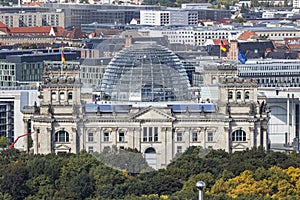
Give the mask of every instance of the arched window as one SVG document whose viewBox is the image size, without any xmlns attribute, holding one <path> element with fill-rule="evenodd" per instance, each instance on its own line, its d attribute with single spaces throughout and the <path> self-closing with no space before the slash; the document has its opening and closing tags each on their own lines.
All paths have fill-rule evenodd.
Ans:
<svg viewBox="0 0 300 200">
<path fill-rule="evenodd" d="M 228 93 L 228 100 L 232 99 L 233 97 L 233 93 L 234 92 L 230 91 Z"/>
<path fill-rule="evenodd" d="M 60 99 L 60 100 L 64 100 L 65 99 L 65 95 L 64 92 L 60 92 L 60 97 L 59 95 Z"/>
<path fill-rule="evenodd" d="M 73 96 L 72 92 L 68 92 L 68 100 L 72 100 Z"/>
<path fill-rule="evenodd" d="M 63 130 L 61 130 L 55 133 L 55 142 L 69 142 L 69 133 Z"/>
<path fill-rule="evenodd" d="M 51 100 L 56 100 L 56 92 L 51 92 Z"/>
<path fill-rule="evenodd" d="M 249 91 L 246 91 L 245 94 L 245 100 L 249 100 L 250 99 L 250 95 Z"/>
<path fill-rule="evenodd" d="M 237 100 L 241 99 L 241 92 L 239 91 L 238 90 L 236 98 Z"/>
<path fill-rule="evenodd" d="M 232 140 L 233 142 L 237 142 L 246 141 L 246 132 L 240 129 L 238 130 L 237 130 L 232 133 Z"/>
</svg>

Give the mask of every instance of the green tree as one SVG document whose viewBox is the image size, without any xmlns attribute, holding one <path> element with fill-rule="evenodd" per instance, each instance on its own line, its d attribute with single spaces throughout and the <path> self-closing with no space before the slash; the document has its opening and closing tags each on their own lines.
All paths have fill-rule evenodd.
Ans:
<svg viewBox="0 0 300 200">
<path fill-rule="evenodd" d="M 123 150 L 124 149 L 119 149 L 115 146 L 111 147 L 113 148 L 108 147 L 102 152 L 98 154 L 94 154 L 95 157 L 102 163 L 113 168 L 121 170 L 125 170 L 131 175 L 140 173 L 144 172 L 153 171 L 153 169 L 149 167 L 149 166 L 142 154 L 136 149 L 130 149 L 130 148 Z"/>
<path fill-rule="evenodd" d="M 18 163 L 12 163 L 7 165 L 3 165 L 1 168 L 0 177 L 1 177 L 0 182 L 0 189 L 2 193 L 7 194 L 11 196 L 15 199 L 23 199 L 27 196 L 29 192 L 28 188 L 25 184 L 28 178 L 28 170 L 25 164 L 24 163 L 20 163 L 16 162 Z"/>
<path fill-rule="evenodd" d="M 69 185 L 70 191 L 77 194 L 81 199 L 85 199 L 92 196 L 94 192 L 94 179 L 91 177 L 89 175 L 86 170 L 83 170 L 83 171 L 72 179 L 71 180 Z"/>
<path fill-rule="evenodd" d="M 6 137 L 5 136 L 1 136 L 0 139 L 0 148 L 4 149 L 5 148 L 8 146 L 8 141 Z"/>
</svg>

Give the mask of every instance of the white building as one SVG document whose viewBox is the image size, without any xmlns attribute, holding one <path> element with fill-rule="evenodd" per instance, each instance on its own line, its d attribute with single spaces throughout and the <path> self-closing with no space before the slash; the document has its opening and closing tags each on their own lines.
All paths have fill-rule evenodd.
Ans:
<svg viewBox="0 0 300 200">
<path fill-rule="evenodd" d="M 175 26 L 182 25 L 180 26 L 189 25 L 193 26 L 198 24 L 198 13 L 195 11 L 190 11 L 178 9 L 169 9 L 164 11 L 156 10 L 141 10 L 140 13 L 140 24 L 142 25 L 163 26 Z"/>
<path fill-rule="evenodd" d="M 0 95 L 0 136 L 6 136 L 9 142 L 10 143 L 14 142 L 18 137 L 24 134 L 29 132 L 30 130 L 24 128 L 23 117 L 23 112 L 24 106 L 34 106 L 36 101 L 37 106 L 39 103 L 37 87 L 26 86 L 21 87 L 0 87 L 1 92 Z M 24 144 L 23 139 L 25 138 L 20 138 L 16 143 L 14 147 L 18 149 L 24 149 Z"/>
<path fill-rule="evenodd" d="M 300 8 L 300 0 L 293 0 L 293 8 Z"/>
<path fill-rule="evenodd" d="M 299 140 L 299 128 L 300 118 L 299 120 L 300 92 L 299 87 L 292 88 L 282 87 L 276 88 L 259 88 L 259 91 L 263 92 L 267 97 L 267 103 L 270 110 L 269 132 L 270 142 L 271 146 L 269 147 L 274 150 L 279 150 L 283 151 L 288 150 L 295 150 L 296 146 L 300 144 L 293 142 L 298 138 Z"/>
<path fill-rule="evenodd" d="M 236 40 L 240 33 L 242 33 L 242 30 L 237 30 L 214 27 L 198 27 L 200 28 L 196 28 L 192 31 L 194 32 L 195 45 L 199 46 L 203 46 L 207 44 L 205 43 L 210 40 Z"/>
</svg>

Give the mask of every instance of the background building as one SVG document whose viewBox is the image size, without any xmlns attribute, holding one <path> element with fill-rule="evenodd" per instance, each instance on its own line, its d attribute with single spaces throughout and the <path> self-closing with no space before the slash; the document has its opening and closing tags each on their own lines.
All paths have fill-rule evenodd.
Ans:
<svg viewBox="0 0 300 200">
<path fill-rule="evenodd" d="M 27 86 L 21 87 L 0 87 L 1 92 L 0 95 L 0 136 L 6 136 L 10 144 L 19 136 L 29 132 L 29 129 L 24 130 L 23 116 L 22 111 L 27 106 L 33 106 L 39 102 L 38 95 L 37 87 Z M 24 149 L 23 137 L 22 139 L 16 143 L 15 148 L 20 149 Z M 32 127 L 27 127 L 30 128 Z"/>
</svg>

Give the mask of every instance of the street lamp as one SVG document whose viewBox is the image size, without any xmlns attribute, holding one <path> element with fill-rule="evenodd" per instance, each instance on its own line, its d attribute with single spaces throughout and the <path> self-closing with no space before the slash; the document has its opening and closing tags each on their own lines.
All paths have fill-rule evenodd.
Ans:
<svg viewBox="0 0 300 200">
<path fill-rule="evenodd" d="M 198 189 L 199 193 L 199 200 L 203 200 L 203 195 L 205 187 L 206 186 L 204 182 L 202 181 L 198 181 L 196 184 L 196 188 Z"/>
</svg>

